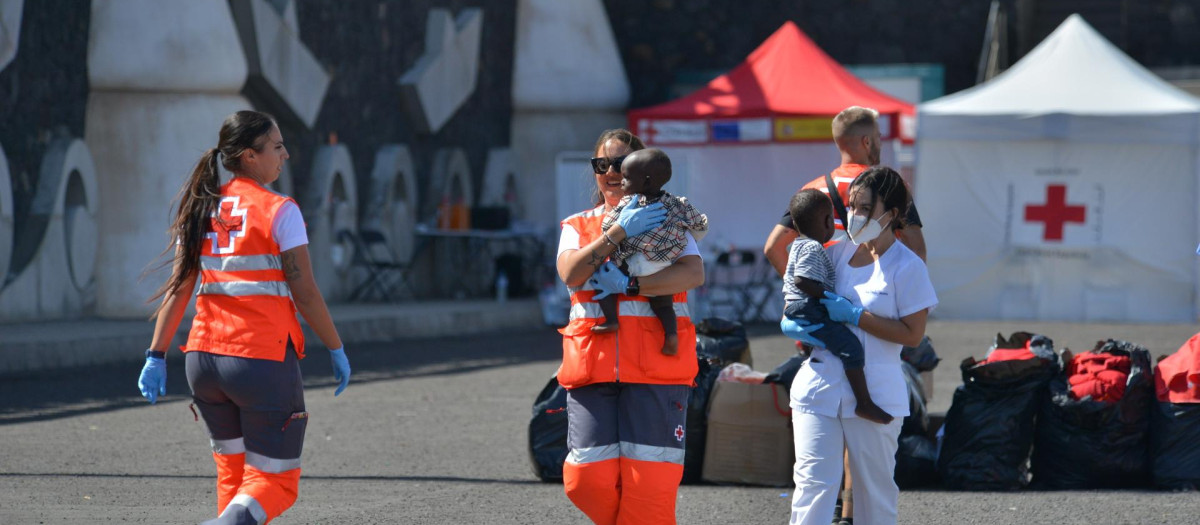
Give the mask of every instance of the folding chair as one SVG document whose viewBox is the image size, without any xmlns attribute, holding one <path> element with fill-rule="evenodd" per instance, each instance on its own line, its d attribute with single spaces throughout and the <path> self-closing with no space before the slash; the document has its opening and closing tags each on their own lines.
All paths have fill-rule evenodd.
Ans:
<svg viewBox="0 0 1200 525">
<path fill-rule="evenodd" d="M 383 301 L 398 301 L 404 296 L 413 297 L 414 293 L 408 281 L 409 265 L 405 262 L 399 260 L 391 249 L 382 233 L 374 230 L 362 230 L 356 233 L 349 230 L 342 230 L 337 234 L 340 242 L 350 241 L 354 250 L 352 265 L 364 269 L 366 276 L 362 283 L 358 284 L 349 296 L 350 300 L 369 300 L 374 296 Z"/>
<path fill-rule="evenodd" d="M 715 260 L 706 271 L 706 281 L 701 291 L 706 303 L 709 316 L 721 317 L 727 312 L 726 319 L 748 322 L 761 320 L 771 295 L 770 266 L 762 261 L 762 255 L 751 249 L 732 249 L 718 254 Z"/>
</svg>

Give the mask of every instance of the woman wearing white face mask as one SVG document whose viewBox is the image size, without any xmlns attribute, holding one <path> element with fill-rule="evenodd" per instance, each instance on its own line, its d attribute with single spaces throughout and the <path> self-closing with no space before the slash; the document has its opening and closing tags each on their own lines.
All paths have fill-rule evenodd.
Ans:
<svg viewBox="0 0 1200 525">
<path fill-rule="evenodd" d="M 845 322 L 863 344 L 867 382 L 873 401 L 896 419 L 885 426 L 855 417 L 855 397 L 846 381 L 841 362 L 809 335 L 816 326 L 801 326 L 786 317 L 780 325 L 785 334 L 817 346 L 793 382 L 791 390 L 796 456 L 791 520 L 793 524 L 828 524 L 833 513 L 843 469 L 842 455 L 843 445 L 849 450 L 856 524 L 896 524 L 899 491 L 893 479 L 898 438 L 903 418 L 909 413 L 907 392 L 899 354 L 903 346 L 918 346 L 924 334 L 928 314 L 938 303 L 923 260 L 896 239 L 894 230 L 901 227 L 910 198 L 904 182 L 895 170 L 880 166 L 866 169 L 849 187 L 848 232 L 851 240 L 827 248 L 836 270 L 836 294 L 828 292 L 823 300 L 832 321 Z"/>
</svg>

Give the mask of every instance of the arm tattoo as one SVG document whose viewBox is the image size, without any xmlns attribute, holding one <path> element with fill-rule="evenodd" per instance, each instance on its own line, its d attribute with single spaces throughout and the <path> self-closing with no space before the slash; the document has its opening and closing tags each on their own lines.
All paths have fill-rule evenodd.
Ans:
<svg viewBox="0 0 1200 525">
<path fill-rule="evenodd" d="M 599 252 L 599 247 L 591 251 L 590 259 L 585 263 L 595 268 L 597 268 L 603 263 L 606 258 L 606 256 L 601 255 Z"/>
<path fill-rule="evenodd" d="M 299 278 L 301 273 L 295 255 L 290 253 L 284 252 L 281 257 L 285 279 L 290 282 Z"/>
</svg>

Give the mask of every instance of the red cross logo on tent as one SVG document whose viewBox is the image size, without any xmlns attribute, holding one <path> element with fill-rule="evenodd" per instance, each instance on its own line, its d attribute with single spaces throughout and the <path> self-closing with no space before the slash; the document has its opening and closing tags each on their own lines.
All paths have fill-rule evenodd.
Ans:
<svg viewBox="0 0 1200 525">
<path fill-rule="evenodd" d="M 1043 240 L 1050 241 L 1063 241 L 1064 225 L 1069 222 L 1085 224 L 1086 207 L 1082 205 L 1069 205 L 1066 201 L 1066 186 L 1057 184 L 1047 185 L 1047 197 L 1045 205 L 1025 205 L 1024 219 L 1028 222 L 1044 222 Z"/>
<path fill-rule="evenodd" d="M 212 251 L 217 254 L 228 254 L 234 251 L 234 239 L 245 235 L 245 221 L 246 209 L 237 207 L 240 197 L 227 197 L 222 199 L 217 210 L 213 214 L 210 224 L 211 230 L 208 235 L 212 242 Z"/>
<path fill-rule="evenodd" d="M 684 427 L 681 425 L 677 425 L 676 429 L 674 430 L 674 434 L 677 440 L 678 441 L 682 442 L 684 438 L 685 434 Z"/>
<path fill-rule="evenodd" d="M 650 119 L 638 119 L 638 136 L 643 139 L 645 143 L 654 143 L 653 130 L 649 120 Z"/>
</svg>

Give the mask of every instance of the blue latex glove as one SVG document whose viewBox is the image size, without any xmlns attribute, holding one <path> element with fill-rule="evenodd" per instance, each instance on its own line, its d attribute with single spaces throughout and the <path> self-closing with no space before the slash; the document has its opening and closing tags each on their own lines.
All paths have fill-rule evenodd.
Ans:
<svg viewBox="0 0 1200 525">
<path fill-rule="evenodd" d="M 785 317 L 781 321 L 780 326 L 783 333 L 789 337 L 815 347 L 826 347 L 825 343 L 815 338 L 811 333 L 822 328 L 824 324 L 810 324 L 797 320 Z"/>
<path fill-rule="evenodd" d="M 639 206 L 639 200 L 635 195 L 617 217 L 616 224 L 622 227 L 628 237 L 632 237 L 654 229 L 662 224 L 665 220 L 667 213 L 660 201 L 644 207 Z"/>
<path fill-rule="evenodd" d="M 138 379 L 138 386 L 141 393 L 151 404 L 155 404 L 159 395 L 165 395 L 167 372 L 165 358 L 147 357 Z"/>
<path fill-rule="evenodd" d="M 825 305 L 829 313 L 830 319 L 837 322 L 845 322 L 857 326 L 861 315 L 863 311 L 863 307 L 854 305 L 848 300 L 830 291 L 825 291 L 825 298 L 820 300 L 821 304 Z"/>
<path fill-rule="evenodd" d="M 347 387 L 350 379 L 351 371 L 350 365 L 344 351 L 344 346 L 339 348 L 330 350 L 330 354 L 335 380 L 339 381 L 339 386 L 335 391 L 335 397 L 344 391 Z"/>
<path fill-rule="evenodd" d="M 626 291 L 630 279 L 613 263 L 609 261 L 600 266 L 593 274 L 589 281 L 593 288 L 600 291 L 593 298 L 598 300 L 612 294 L 623 293 Z"/>
</svg>

